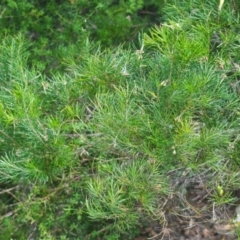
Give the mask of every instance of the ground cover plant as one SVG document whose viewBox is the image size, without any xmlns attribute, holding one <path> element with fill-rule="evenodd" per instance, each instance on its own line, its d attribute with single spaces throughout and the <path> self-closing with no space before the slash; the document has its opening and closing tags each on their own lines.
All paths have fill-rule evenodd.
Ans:
<svg viewBox="0 0 240 240">
<path fill-rule="evenodd" d="M 52 74 L 42 67 L 42 61 L 31 60 L 32 41 L 27 38 L 23 32 L 14 36 L 8 35 L 2 37 L 0 48 L 0 155 L 0 231 L 4 239 L 137 239 L 142 229 L 154 223 L 161 229 L 155 229 L 155 239 L 163 238 L 167 228 L 167 212 L 177 213 L 177 209 L 194 209 L 194 213 L 200 215 L 209 210 L 213 221 L 221 221 L 220 214 L 227 207 L 237 208 L 239 201 L 239 172 L 240 162 L 239 158 L 240 142 L 239 134 L 240 114 L 240 88 L 239 77 L 240 67 L 238 50 L 240 45 L 238 2 L 195 1 L 165 1 L 162 11 L 162 23 L 152 28 L 149 33 L 138 34 L 138 41 L 128 48 L 121 46 L 110 48 L 102 47 L 86 34 L 78 41 L 67 46 L 58 46 L 62 69 L 55 68 Z M 195 184 L 198 177 L 202 182 L 204 206 L 199 207 L 189 201 L 186 208 L 186 200 L 194 192 L 198 198 L 200 194 L 188 188 L 191 181 Z M 231 232 L 229 239 L 235 239 L 239 231 L 238 222 L 233 214 L 228 220 Z M 136 11 L 144 5 L 144 1 L 129 1 L 128 12 Z M 178 198 L 177 208 L 169 210 L 169 203 Z"/>
<path fill-rule="evenodd" d="M 39 70 L 45 74 L 63 70 L 62 59 L 67 52 L 72 55 L 78 51 L 84 41 L 87 37 L 99 43 L 104 47 L 114 47 L 124 42 L 131 42 L 136 40 L 139 31 L 145 31 L 150 27 L 159 22 L 161 11 L 164 1 L 158 1 L 157 5 L 155 1 L 131 0 L 123 1 L 107 0 L 103 1 L 71 0 L 64 1 L 60 0 L 40 1 L 35 0 L 31 1 L 25 0 L 18 1 L 6 0 L 0 2 L 0 12 L 1 20 L 0 24 L 1 30 L 0 36 L 13 35 L 20 32 L 30 41 L 29 47 L 31 51 L 31 55 L 28 59 L 28 65 L 38 67 Z"/>
</svg>

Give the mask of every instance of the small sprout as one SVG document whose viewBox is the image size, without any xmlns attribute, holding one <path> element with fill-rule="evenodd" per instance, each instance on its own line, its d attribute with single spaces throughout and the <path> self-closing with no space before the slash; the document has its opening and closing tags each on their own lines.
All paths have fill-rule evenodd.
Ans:
<svg viewBox="0 0 240 240">
<path fill-rule="evenodd" d="M 176 155 L 176 151 L 175 146 L 170 147 L 172 148 L 173 152 L 172 151 L 173 155 Z"/>
<path fill-rule="evenodd" d="M 222 187 L 223 186 L 218 185 L 217 188 L 217 189 L 219 196 L 221 196 L 222 197 L 224 193 L 224 191 Z"/>
</svg>

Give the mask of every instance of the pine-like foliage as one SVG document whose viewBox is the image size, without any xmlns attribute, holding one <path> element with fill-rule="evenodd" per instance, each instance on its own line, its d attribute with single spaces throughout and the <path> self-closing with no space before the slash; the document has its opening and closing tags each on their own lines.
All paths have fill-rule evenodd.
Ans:
<svg viewBox="0 0 240 240">
<path fill-rule="evenodd" d="M 151 29 L 149 33 L 139 37 L 139 43 L 128 49 L 121 47 L 103 50 L 97 44 L 84 37 L 80 45 L 72 45 L 58 46 L 59 55 L 64 68 L 51 75 L 38 71 L 42 68 L 29 63 L 32 45 L 20 35 L 12 37 L 7 36 L 1 40 L 0 51 L 0 193 L 0 231 L 3 239 L 132 239 L 138 235 L 139 229 L 153 219 L 164 225 L 163 206 L 173 193 L 169 171 L 178 169 L 180 174 L 187 169 L 189 175 L 207 171 L 214 179 L 208 183 L 210 195 L 209 199 L 217 204 L 236 203 L 231 193 L 240 187 L 238 176 L 240 143 L 239 138 L 239 96 L 240 92 L 239 75 L 239 57 L 236 50 L 240 47 L 239 39 L 237 9 L 233 2 L 225 3 L 221 6 L 214 1 L 193 0 L 195 1 L 166 1 L 162 24 Z M 144 1 L 126 1 L 134 12 L 142 8 Z M 102 5 L 98 5 L 97 11 L 101 11 Z"/>
</svg>

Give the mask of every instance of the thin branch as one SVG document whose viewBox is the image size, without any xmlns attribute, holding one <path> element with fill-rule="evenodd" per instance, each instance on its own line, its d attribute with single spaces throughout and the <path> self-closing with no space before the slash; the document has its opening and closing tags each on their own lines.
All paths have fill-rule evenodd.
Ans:
<svg viewBox="0 0 240 240">
<path fill-rule="evenodd" d="M 101 133 L 97 133 L 87 134 L 79 134 L 75 133 L 77 134 L 64 134 L 65 137 L 75 138 L 84 137 L 98 137 L 102 135 Z"/>
<path fill-rule="evenodd" d="M 0 221 L 1 221 L 6 218 L 11 216 L 17 212 L 19 210 L 17 209 L 12 211 L 7 213 L 0 217 Z"/>
<path fill-rule="evenodd" d="M 13 187 L 2 191 L 1 190 L 0 195 L 6 193 L 7 192 L 8 193 L 13 190 L 19 187 L 17 186 Z"/>
</svg>

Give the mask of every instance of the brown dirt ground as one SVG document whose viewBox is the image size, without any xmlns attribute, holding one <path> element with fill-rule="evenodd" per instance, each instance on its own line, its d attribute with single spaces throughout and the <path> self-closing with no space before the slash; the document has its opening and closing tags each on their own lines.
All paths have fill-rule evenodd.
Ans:
<svg viewBox="0 0 240 240">
<path fill-rule="evenodd" d="M 218 206 L 210 200 L 212 191 L 208 189 L 207 184 L 209 180 L 208 176 L 203 177 L 199 175 L 192 177 L 181 176 L 177 178 L 173 177 L 173 193 L 165 202 L 159 213 L 161 214 L 164 220 L 160 223 L 156 221 L 151 221 L 142 228 L 140 236 L 135 238 L 134 240 L 207 240 L 237 240 L 238 238 L 235 233 L 235 228 L 233 221 L 236 216 L 235 210 L 240 201 L 240 190 L 233 193 L 233 197 L 237 199 L 234 204 L 228 205 L 227 204 Z"/>
</svg>

